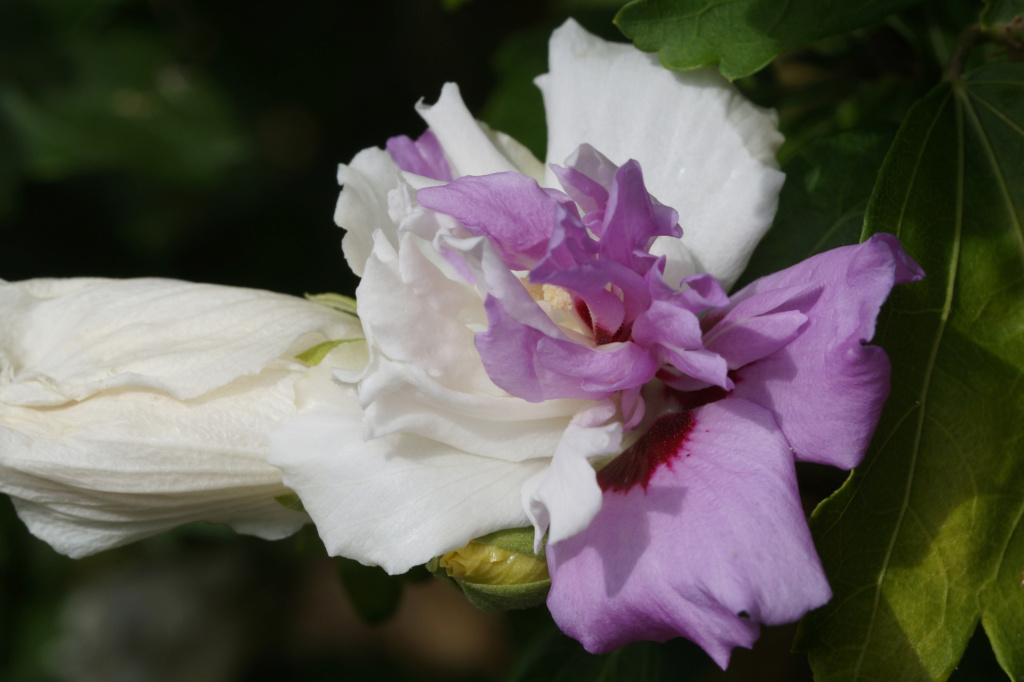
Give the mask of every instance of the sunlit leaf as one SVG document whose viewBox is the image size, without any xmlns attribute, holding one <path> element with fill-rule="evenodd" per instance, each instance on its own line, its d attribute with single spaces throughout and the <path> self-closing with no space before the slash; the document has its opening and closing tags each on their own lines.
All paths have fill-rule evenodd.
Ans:
<svg viewBox="0 0 1024 682">
<path fill-rule="evenodd" d="M 615 20 L 621 29 L 641 50 L 658 51 L 661 62 L 671 69 L 685 70 L 718 64 L 722 74 L 731 79 L 747 76 L 759 70 L 782 52 L 803 46 L 820 38 L 840 34 L 878 22 L 890 15 L 921 0 L 794 0 L 787 2 L 772 0 L 636 0 L 623 8 Z"/>
<path fill-rule="evenodd" d="M 1001 665 L 1016 680 L 1024 675 L 1024 295 L 1024 64 L 1002 63 L 982 67 L 961 82 L 940 84 L 909 113 L 886 160 L 867 211 L 866 232 L 894 232 L 929 274 L 923 282 L 898 287 L 880 321 L 876 338 L 892 359 L 892 391 L 867 458 L 838 492 L 815 512 L 811 526 L 835 595 L 830 603 L 804 620 L 801 641 L 819 680 L 945 680 L 957 664 L 980 619 Z"/>
</svg>

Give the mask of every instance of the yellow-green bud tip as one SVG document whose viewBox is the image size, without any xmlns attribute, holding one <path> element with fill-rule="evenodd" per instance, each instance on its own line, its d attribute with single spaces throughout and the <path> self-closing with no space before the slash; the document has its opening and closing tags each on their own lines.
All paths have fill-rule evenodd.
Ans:
<svg viewBox="0 0 1024 682">
<path fill-rule="evenodd" d="M 463 548 L 446 553 L 440 557 L 439 564 L 451 578 L 476 584 L 497 585 L 511 585 L 531 583 L 549 579 L 547 564 L 544 560 L 535 556 L 511 551 L 504 548 L 473 540 Z"/>
<path fill-rule="evenodd" d="M 465 547 L 447 553 L 430 561 L 426 566 L 433 574 L 462 592 L 471 603 L 484 610 L 503 610 L 532 607 L 543 603 L 550 587 L 549 573 L 543 554 L 536 556 L 533 552 L 533 528 L 522 528 L 499 531 L 469 542 Z"/>
</svg>

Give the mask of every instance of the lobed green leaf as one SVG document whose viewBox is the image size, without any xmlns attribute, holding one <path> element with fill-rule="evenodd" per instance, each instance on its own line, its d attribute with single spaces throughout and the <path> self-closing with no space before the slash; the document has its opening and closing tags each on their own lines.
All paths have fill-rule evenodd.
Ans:
<svg viewBox="0 0 1024 682">
<path fill-rule="evenodd" d="M 951 675 L 980 619 L 1003 669 L 1015 680 L 1024 677 L 1024 523 L 1024 115 L 1024 64 L 1001 63 L 985 66 L 961 81 L 942 83 L 910 111 L 886 159 L 867 210 L 864 233 L 893 232 L 928 273 L 923 282 L 897 287 L 879 321 L 876 339 L 887 351 L 893 365 L 891 393 L 867 457 L 842 488 L 814 512 L 811 527 L 835 596 L 829 604 L 805 618 L 797 646 L 807 651 L 817 680 L 941 680 Z"/>
</svg>

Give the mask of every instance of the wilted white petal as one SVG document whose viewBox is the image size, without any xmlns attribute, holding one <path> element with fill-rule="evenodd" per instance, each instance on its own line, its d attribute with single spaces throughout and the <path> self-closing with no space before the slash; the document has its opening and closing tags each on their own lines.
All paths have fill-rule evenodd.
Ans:
<svg viewBox="0 0 1024 682">
<path fill-rule="evenodd" d="M 292 297 L 257 290 L 157 279 L 111 280 L 40 280 L 0 284 L 0 403 L 28 406 L 59 405 L 72 400 L 82 400 L 101 391 L 125 387 L 150 388 L 183 400 L 198 397 L 241 376 L 258 373 L 265 365 L 293 349 L 297 352 L 326 340 L 361 335 L 357 322 L 326 307 Z"/>
<path fill-rule="evenodd" d="M 277 365 L 258 374 L 246 376 L 199 398 L 183 402 L 153 390 L 116 389 L 61 407 L 33 408 L 0 404 L 0 491 L 10 495 L 30 531 L 63 553 L 78 557 L 123 544 L 187 523 L 200 520 L 228 523 L 240 531 L 276 539 L 294 532 L 307 520 L 305 515 L 282 507 L 273 498 L 290 492 L 282 486 L 279 471 L 265 462 L 269 451 L 269 434 L 295 412 L 293 384 L 306 370 L 297 363 Z"/>
<path fill-rule="evenodd" d="M 774 155 L 783 138 L 776 128 L 775 116 L 749 103 L 712 68 L 676 74 L 659 65 L 656 55 L 642 53 L 628 44 L 608 43 L 592 35 L 570 20 L 554 32 L 550 45 L 550 72 L 536 80 L 544 96 L 548 127 L 548 163 L 562 164 L 580 143 L 588 143 L 619 165 L 632 158 L 640 162 L 647 188 L 660 202 L 679 211 L 684 243 L 695 258 L 698 271 L 711 273 L 729 287 L 742 271 L 755 245 L 771 224 L 783 178 Z M 558 187 L 549 170 L 547 185 Z"/>
<path fill-rule="evenodd" d="M 31 531 L 64 553 L 77 557 L 126 543 L 184 523 L 201 520 L 228 523 L 240 531 L 276 539 L 295 531 L 308 517 L 280 506 L 273 498 L 287 493 L 278 470 L 266 463 L 270 432 L 296 412 L 294 384 L 309 368 L 294 355 L 328 339 L 361 337 L 356 318 L 304 300 L 268 292 L 163 280 L 83 280 L 0 282 L 0 492 L 8 494 Z"/>
<path fill-rule="evenodd" d="M 330 553 L 381 566 L 396 575 L 435 556 L 465 545 L 469 540 L 495 530 L 527 525 L 519 494 L 523 482 L 547 466 L 545 460 L 514 463 L 467 454 L 426 438 L 404 434 L 369 440 L 362 439 L 362 413 L 354 387 L 334 383 L 328 366 L 332 362 L 331 355 L 300 384 L 300 400 L 306 409 L 274 435 L 271 463 L 283 470 L 285 484 L 299 494 Z"/>
</svg>

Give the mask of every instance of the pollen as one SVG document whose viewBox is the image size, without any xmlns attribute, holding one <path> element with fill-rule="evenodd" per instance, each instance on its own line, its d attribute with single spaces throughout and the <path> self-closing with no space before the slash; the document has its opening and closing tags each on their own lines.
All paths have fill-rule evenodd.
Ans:
<svg viewBox="0 0 1024 682">
<path fill-rule="evenodd" d="M 566 290 L 555 285 L 547 284 L 543 284 L 542 287 L 543 300 L 550 304 L 552 308 L 564 311 L 570 311 L 574 310 L 574 303 L 570 293 Z"/>
</svg>

